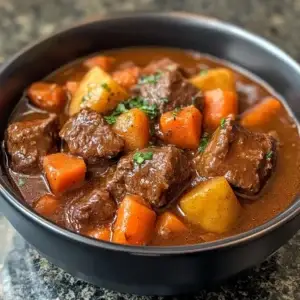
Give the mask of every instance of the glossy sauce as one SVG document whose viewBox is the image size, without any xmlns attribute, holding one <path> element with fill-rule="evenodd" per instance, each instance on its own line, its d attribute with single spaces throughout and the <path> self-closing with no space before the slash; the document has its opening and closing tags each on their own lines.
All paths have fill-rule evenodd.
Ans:
<svg viewBox="0 0 300 300">
<path fill-rule="evenodd" d="M 224 235 L 206 234 L 199 227 L 188 224 L 189 232 L 185 235 L 166 239 L 155 237 L 151 245 L 173 245 L 192 244 L 224 237 L 243 232 L 262 224 L 274 217 L 288 207 L 300 190 L 300 141 L 297 125 L 288 114 L 286 110 L 282 107 L 278 117 L 273 119 L 269 124 L 256 130 L 266 132 L 275 131 L 279 137 L 280 143 L 277 165 L 271 178 L 257 199 L 253 200 L 239 198 L 242 208 L 242 212 L 236 226 Z M 150 61 L 166 57 L 178 63 L 185 68 L 193 68 L 197 66 L 201 69 L 219 66 L 234 69 L 239 97 L 240 113 L 266 96 L 272 95 L 273 91 L 265 84 L 247 72 L 234 68 L 229 64 L 211 57 L 192 52 L 173 49 L 159 48 L 130 48 L 128 49 L 108 51 L 100 54 L 112 56 L 116 59 L 115 67 L 130 60 L 140 67 L 146 66 Z M 42 175 L 30 176 L 17 174 L 8 168 L 9 173 L 25 200 L 31 205 L 49 189 Z M 69 65 L 64 67 L 47 77 L 47 81 L 63 84 L 68 80 L 80 80 L 86 71 L 80 64 L 80 60 Z M 34 118 L 41 112 L 28 103 L 25 96 L 20 102 L 11 117 L 11 121 Z M 72 191 L 63 197 L 62 206 L 77 194 L 86 191 L 81 189 L 80 192 Z M 105 176 L 94 179 L 92 183 L 88 183 L 87 190 L 95 182 L 105 184 Z M 177 205 L 173 203 L 173 211 L 183 219 Z M 55 220 L 59 225 L 62 221 L 63 215 L 58 215 Z M 65 118 L 62 114 L 62 123 Z M 103 170 L 98 172 L 103 173 Z"/>
</svg>

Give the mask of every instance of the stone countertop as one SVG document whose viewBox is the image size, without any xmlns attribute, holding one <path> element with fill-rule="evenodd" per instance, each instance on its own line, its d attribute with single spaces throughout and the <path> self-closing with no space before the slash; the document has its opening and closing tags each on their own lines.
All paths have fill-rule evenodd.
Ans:
<svg viewBox="0 0 300 300">
<path fill-rule="evenodd" d="M 300 27 L 299 17 L 300 13 L 300 0 L 270 0 L 266 1 L 256 0 L 125 0 L 54 0 L 50 1 L 32 0 L 0 0 L 0 62 L 5 60 L 9 56 L 31 41 L 86 18 L 105 15 L 111 12 L 130 11 L 172 11 L 177 10 L 205 14 L 231 22 L 263 36 L 269 39 L 300 61 L 300 41 L 299 37 Z M 3 256 L 3 246 L 0 250 L 0 273 L 2 285 L 0 281 L 0 299 L 11 300 L 63 300 L 134 299 L 159 299 L 155 297 L 141 297 L 125 294 L 121 294 L 92 286 L 75 278 L 49 263 L 27 244 L 10 226 L 4 218 L 0 216 L 0 245 L 6 245 L 5 250 L 7 255 Z M 251 270 L 241 277 L 233 280 L 213 291 L 201 291 L 194 299 L 239 299 L 247 300 L 282 299 L 289 300 L 300 299 L 300 232 L 294 238 L 260 266 Z M 181 297 L 181 299 L 188 299 L 191 297 Z"/>
</svg>

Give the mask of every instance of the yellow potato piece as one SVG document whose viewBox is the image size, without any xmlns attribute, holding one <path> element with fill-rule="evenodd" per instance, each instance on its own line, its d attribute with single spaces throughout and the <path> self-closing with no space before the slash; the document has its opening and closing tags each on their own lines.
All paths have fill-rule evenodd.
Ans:
<svg viewBox="0 0 300 300">
<path fill-rule="evenodd" d="M 136 108 L 134 108 L 124 113 L 117 118 L 116 122 L 113 126 L 113 130 L 124 139 L 125 143 L 125 151 L 132 151 L 138 149 L 143 149 L 148 145 L 150 137 L 149 130 L 150 132 L 150 125 L 149 120 L 147 116 L 144 112 Z"/>
<path fill-rule="evenodd" d="M 213 90 L 218 88 L 225 91 L 235 91 L 235 81 L 233 72 L 229 69 L 223 68 L 217 68 L 213 69 L 209 69 L 206 73 L 197 75 L 191 78 L 190 81 L 195 86 L 203 91 Z"/>
<path fill-rule="evenodd" d="M 89 108 L 96 111 L 101 113 L 105 113 L 110 111 L 114 109 L 120 102 L 126 100 L 129 96 L 125 90 L 117 83 L 113 80 L 109 74 L 104 71 L 99 67 L 93 67 L 83 78 L 80 83 L 78 88 L 72 98 L 69 108 L 69 115 L 73 115 L 79 111 L 84 108 Z"/>
<path fill-rule="evenodd" d="M 200 184 L 193 188 L 192 190 L 182 197 L 179 204 L 187 219 L 192 223 L 197 224 L 207 231 L 214 233 L 223 233 L 231 229 L 238 217 L 241 207 L 234 193 L 226 179 L 223 177 L 216 177 Z"/>
</svg>

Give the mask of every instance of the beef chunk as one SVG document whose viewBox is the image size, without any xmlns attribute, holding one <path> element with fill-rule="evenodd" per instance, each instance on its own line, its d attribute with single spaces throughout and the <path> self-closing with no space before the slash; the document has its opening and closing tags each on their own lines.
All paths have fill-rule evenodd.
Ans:
<svg viewBox="0 0 300 300">
<path fill-rule="evenodd" d="M 69 119 L 65 124 L 59 134 L 62 139 L 67 143 L 70 153 L 80 156 L 88 162 L 93 163 L 99 162 L 103 158 L 110 158 L 118 154 L 124 148 L 124 142 L 121 137 L 120 137 L 113 132 L 111 128 L 100 114 L 92 110 L 84 109 Z"/>
<path fill-rule="evenodd" d="M 223 125 L 217 129 L 203 154 L 196 158 L 196 167 L 199 175 L 206 177 L 224 176 L 233 187 L 242 194 L 247 195 L 255 195 L 261 190 L 275 166 L 277 150 L 277 144 L 274 138 L 268 134 L 251 132 L 242 127 L 235 122 L 232 117 L 228 117 Z"/>
<path fill-rule="evenodd" d="M 200 91 L 185 79 L 182 76 L 178 70 L 166 70 L 159 72 L 152 75 L 153 80 L 145 80 L 141 80 L 140 95 L 147 101 L 151 104 L 156 104 L 160 112 L 161 113 L 175 109 L 176 107 L 185 106 L 193 104 L 200 108 L 201 108 L 202 104 L 202 99 Z"/>
<path fill-rule="evenodd" d="M 127 192 L 128 193 L 137 194 L 141 196 L 155 208 L 158 208 L 166 204 L 178 196 L 184 189 L 191 176 L 188 160 L 184 153 L 180 150 L 173 146 L 166 146 L 162 147 L 153 147 L 129 154 L 121 158 L 118 164 L 112 180 L 108 182 L 108 188 L 117 200 L 121 200 Z M 137 153 L 152 153 L 153 155 L 151 159 L 145 160 L 140 164 L 134 160 Z"/>
<path fill-rule="evenodd" d="M 182 76 L 187 78 L 194 75 L 199 72 L 199 68 L 197 67 L 188 68 L 184 68 L 174 61 L 166 57 L 162 59 L 158 60 L 151 61 L 142 71 L 142 74 L 147 75 L 153 74 L 158 71 L 163 71 L 167 70 L 172 71 L 177 70 Z"/>
<path fill-rule="evenodd" d="M 147 75 L 153 74 L 159 71 L 164 71 L 168 70 L 172 71 L 176 70 L 177 71 L 182 72 L 183 69 L 181 68 L 179 64 L 166 57 L 167 58 L 165 58 L 158 60 L 154 60 L 149 63 L 142 71 L 142 74 Z"/>
<path fill-rule="evenodd" d="M 18 172 L 20 172 L 29 174 L 37 172 L 43 156 L 56 151 L 57 147 L 56 143 L 58 136 L 58 121 L 56 115 L 51 114 L 48 118 L 17 122 L 13 123 L 8 127 L 6 135 L 7 143 L 6 142 L 8 152 L 11 157 L 12 169 Z"/>
<path fill-rule="evenodd" d="M 66 227 L 71 230 L 78 232 L 81 232 L 91 226 L 93 227 L 99 225 L 112 219 L 117 208 L 116 204 L 105 189 L 99 188 L 95 188 L 87 195 L 80 198 L 76 198 L 70 201 L 65 207 L 65 219 Z"/>
</svg>

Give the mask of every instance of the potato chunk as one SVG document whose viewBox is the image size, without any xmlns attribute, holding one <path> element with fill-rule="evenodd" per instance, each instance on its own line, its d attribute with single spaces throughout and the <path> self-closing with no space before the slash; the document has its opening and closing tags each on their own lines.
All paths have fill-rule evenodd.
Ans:
<svg viewBox="0 0 300 300">
<path fill-rule="evenodd" d="M 234 76 L 233 72 L 229 69 L 223 68 L 217 68 L 213 69 L 210 69 L 204 72 L 203 71 L 198 75 L 195 76 L 190 79 L 190 82 L 195 86 L 200 89 L 204 92 L 209 90 L 220 89 L 224 91 L 230 91 L 234 92 L 235 90 L 235 83 Z"/>
<path fill-rule="evenodd" d="M 150 135 L 149 131 L 150 127 L 149 120 L 146 114 L 141 110 L 137 108 L 134 108 L 122 114 L 117 118 L 116 122 L 113 127 L 114 132 L 121 136 L 125 142 L 125 150 L 132 151 L 138 149 L 142 149 L 146 147 L 149 143 Z"/>
<path fill-rule="evenodd" d="M 180 206 L 185 215 L 190 222 L 200 225 L 205 230 L 214 233 L 223 233 L 231 229 L 236 221 L 240 211 L 240 205 L 235 195 L 227 181 L 224 177 L 216 177 L 205 182 L 201 183 L 195 187 L 180 199 Z"/>
<path fill-rule="evenodd" d="M 105 113 L 110 111 L 114 109 L 118 104 L 120 102 L 127 99 L 129 97 L 126 91 L 118 84 L 112 79 L 110 75 L 98 67 L 93 67 L 83 78 L 78 87 L 72 98 L 69 109 L 69 115 L 73 115 L 79 111 L 84 108 L 89 108 L 96 111 L 101 113 Z"/>
</svg>

